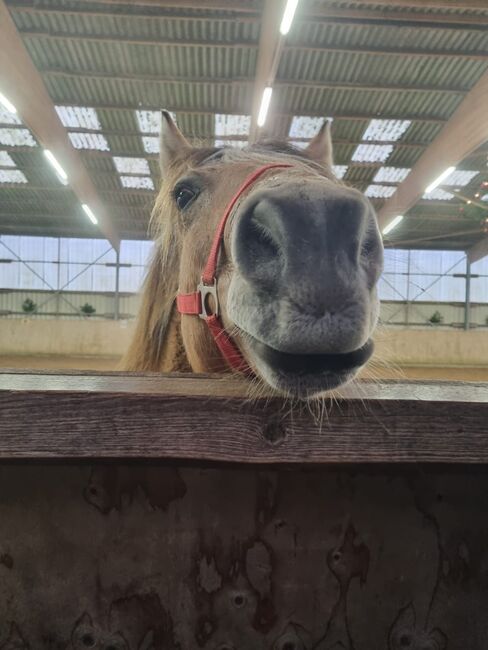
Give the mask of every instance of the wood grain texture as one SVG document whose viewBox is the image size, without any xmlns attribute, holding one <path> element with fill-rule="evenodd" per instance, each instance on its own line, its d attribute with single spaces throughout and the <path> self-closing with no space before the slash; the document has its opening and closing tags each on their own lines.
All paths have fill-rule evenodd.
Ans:
<svg viewBox="0 0 488 650">
<path fill-rule="evenodd" d="M 0 649 L 7 650 L 297 650 L 485 650 L 488 646 L 488 531 L 486 525 L 487 473 L 479 471 L 466 472 L 411 468 L 391 472 L 382 467 L 334 471 L 327 468 L 287 469 L 168 467 L 161 464 L 57 466 L 0 466 Z"/>
<path fill-rule="evenodd" d="M 293 407 L 271 396 L 252 401 L 247 398 L 247 383 L 226 377 L 109 373 L 106 374 L 10 372 L 0 373 L 0 459 L 183 459 L 265 464 L 288 463 L 488 463 L 488 393 L 486 385 L 457 382 L 387 382 L 381 385 L 365 382 L 343 391 L 343 397 L 335 402 L 326 402 L 323 417 L 319 418 L 305 405 Z"/>
</svg>

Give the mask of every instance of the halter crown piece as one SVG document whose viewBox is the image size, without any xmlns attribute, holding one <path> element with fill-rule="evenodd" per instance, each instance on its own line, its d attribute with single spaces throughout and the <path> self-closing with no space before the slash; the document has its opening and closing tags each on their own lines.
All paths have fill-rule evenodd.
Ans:
<svg viewBox="0 0 488 650">
<path fill-rule="evenodd" d="M 188 294 L 178 294 L 176 300 L 179 313 L 199 316 L 206 322 L 217 346 L 226 361 L 234 370 L 246 374 L 253 373 L 236 344 L 225 330 L 219 315 L 219 306 L 216 273 L 217 264 L 226 224 L 236 203 L 243 193 L 260 177 L 267 171 L 274 168 L 290 168 L 291 164 L 270 163 L 259 168 L 250 174 L 236 192 L 226 207 L 215 234 L 210 252 L 199 284 L 196 292 Z M 207 297 L 212 296 L 214 303 L 213 311 L 208 311 Z"/>
</svg>

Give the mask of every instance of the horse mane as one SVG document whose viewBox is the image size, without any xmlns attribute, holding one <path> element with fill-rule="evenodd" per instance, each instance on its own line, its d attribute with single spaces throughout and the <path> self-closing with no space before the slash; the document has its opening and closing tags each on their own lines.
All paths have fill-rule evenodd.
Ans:
<svg viewBox="0 0 488 650">
<path fill-rule="evenodd" d="M 323 172 L 324 166 L 313 162 L 303 150 L 281 141 L 265 140 L 243 149 L 223 148 L 196 148 L 184 159 L 176 160 L 163 179 L 151 215 L 149 232 L 155 241 L 155 248 L 142 289 L 142 299 L 132 340 L 128 350 L 120 364 L 121 369 L 129 371 L 151 371 L 190 370 L 178 330 L 171 333 L 173 338 L 169 342 L 170 326 L 174 312 L 179 280 L 181 240 L 183 233 L 180 221 L 171 217 L 174 212 L 170 203 L 172 199 L 172 189 L 183 169 L 196 168 L 203 164 L 210 166 L 220 163 L 216 154 L 224 150 L 232 162 L 239 162 L 253 160 L 264 163 L 269 161 L 270 153 L 274 158 L 293 159 L 300 166 L 305 166 L 314 173 Z M 165 354 L 165 343 L 172 345 L 171 355 Z"/>
</svg>

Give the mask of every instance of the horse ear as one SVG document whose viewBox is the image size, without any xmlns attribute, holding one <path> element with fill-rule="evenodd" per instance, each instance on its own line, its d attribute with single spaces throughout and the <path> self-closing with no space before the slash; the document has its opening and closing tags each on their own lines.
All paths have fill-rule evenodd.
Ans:
<svg viewBox="0 0 488 650">
<path fill-rule="evenodd" d="M 326 120 L 318 132 L 311 141 L 305 151 L 309 157 L 317 162 L 328 165 L 331 167 L 333 163 L 333 150 L 331 136 L 330 120 Z"/>
<path fill-rule="evenodd" d="M 162 113 L 160 141 L 160 166 L 163 176 L 169 167 L 177 157 L 179 157 L 190 151 L 191 147 L 174 122 L 169 112 L 163 109 Z"/>
</svg>

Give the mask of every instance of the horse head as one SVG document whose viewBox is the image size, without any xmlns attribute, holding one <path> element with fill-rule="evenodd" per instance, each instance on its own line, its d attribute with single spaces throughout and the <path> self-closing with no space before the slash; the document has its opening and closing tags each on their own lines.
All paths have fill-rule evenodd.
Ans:
<svg viewBox="0 0 488 650">
<path fill-rule="evenodd" d="M 305 150 L 284 143 L 262 142 L 240 150 L 229 148 L 192 148 L 167 113 L 163 111 L 160 156 L 162 182 L 153 213 L 157 250 L 146 284 L 142 312 L 127 366 L 133 369 L 171 370 L 183 367 L 174 364 L 184 356 L 193 372 L 222 371 L 232 366 L 257 377 L 281 393 L 306 399 L 349 382 L 373 353 L 372 334 L 377 322 L 379 307 L 376 287 L 382 268 L 382 243 L 373 207 L 366 197 L 338 180 L 333 173 L 330 128 L 327 121 Z"/>
</svg>

